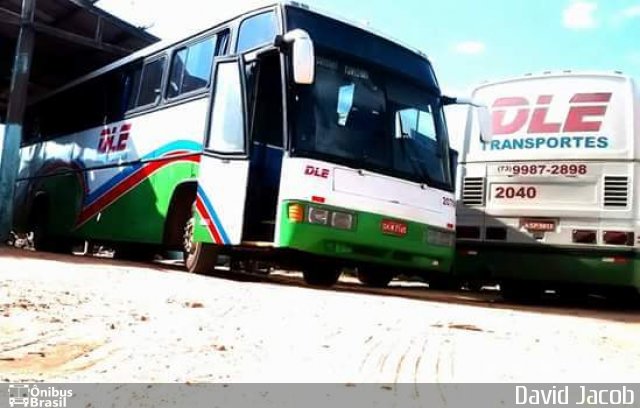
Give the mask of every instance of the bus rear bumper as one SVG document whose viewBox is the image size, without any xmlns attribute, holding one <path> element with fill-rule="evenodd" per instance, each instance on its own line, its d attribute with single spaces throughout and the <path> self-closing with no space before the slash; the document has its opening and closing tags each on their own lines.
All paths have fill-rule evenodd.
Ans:
<svg viewBox="0 0 640 408">
<path fill-rule="evenodd" d="M 456 250 L 455 273 L 461 280 L 475 280 L 495 282 L 510 280 L 520 280 L 567 284 L 580 284 L 596 286 L 633 287 L 640 290 L 640 257 L 637 251 L 630 249 L 597 248 L 593 247 L 586 248 L 514 245 L 490 245 L 474 243 L 458 243 Z"/>
</svg>

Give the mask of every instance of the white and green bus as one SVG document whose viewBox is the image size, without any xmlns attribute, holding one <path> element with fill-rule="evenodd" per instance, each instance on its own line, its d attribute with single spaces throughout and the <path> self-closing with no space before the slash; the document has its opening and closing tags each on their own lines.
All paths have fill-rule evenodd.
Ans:
<svg viewBox="0 0 640 408">
<path fill-rule="evenodd" d="M 524 76 L 481 85 L 472 94 L 492 106 L 493 140 L 483 141 L 477 136 L 476 123 L 469 118 L 461 159 L 457 236 L 458 240 L 457 276 L 465 281 L 499 283 L 505 297 L 534 299 L 548 289 L 575 295 L 591 291 L 635 294 L 640 288 L 640 266 L 638 254 L 640 247 L 640 207 L 634 193 L 638 190 L 640 118 L 640 89 L 632 77 L 614 72 L 568 72 Z"/>
<path fill-rule="evenodd" d="M 343 267 L 356 268 L 362 283 L 383 287 L 397 274 L 409 271 L 425 274 L 448 274 L 454 253 L 455 207 L 450 152 L 442 105 L 457 101 L 442 95 L 429 60 L 422 53 L 358 26 L 293 3 L 254 9 L 185 40 L 151 46 L 68 85 L 29 107 L 16 196 L 16 230 L 33 232 L 37 249 L 66 251 L 75 239 L 108 244 L 123 258 L 146 258 L 161 248 L 185 251 L 186 268 L 194 272 L 212 271 L 220 255 L 267 261 L 282 267 L 302 270 L 307 283 L 322 285 L 335 284 Z"/>
</svg>

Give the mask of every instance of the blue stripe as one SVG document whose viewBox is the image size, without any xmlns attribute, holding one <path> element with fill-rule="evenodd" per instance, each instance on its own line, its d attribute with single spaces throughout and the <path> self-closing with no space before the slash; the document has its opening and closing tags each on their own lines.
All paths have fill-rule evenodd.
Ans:
<svg viewBox="0 0 640 408">
<path fill-rule="evenodd" d="M 197 142 L 186 140 L 179 140 L 161 147 L 158 149 L 153 151 L 141 158 L 143 160 L 155 158 L 164 156 L 168 153 L 175 151 L 183 151 L 183 150 L 195 152 L 199 152 L 202 148 L 202 144 Z"/>
<path fill-rule="evenodd" d="M 221 237 L 224 244 L 230 244 L 231 242 L 227 235 L 221 222 L 212 204 L 204 191 L 200 185 L 198 185 L 198 194 L 199 194 L 217 229 Z"/>
<path fill-rule="evenodd" d="M 138 162 L 127 167 L 121 172 L 112 178 L 108 180 L 85 198 L 84 206 L 88 206 L 128 177 L 132 175 L 143 167 L 143 163 Z M 202 148 L 202 144 L 196 142 L 185 140 L 177 140 L 179 141 L 172 142 L 151 152 L 139 159 L 139 160 L 143 161 L 161 157 L 173 151 L 185 151 L 199 152 Z"/>
</svg>

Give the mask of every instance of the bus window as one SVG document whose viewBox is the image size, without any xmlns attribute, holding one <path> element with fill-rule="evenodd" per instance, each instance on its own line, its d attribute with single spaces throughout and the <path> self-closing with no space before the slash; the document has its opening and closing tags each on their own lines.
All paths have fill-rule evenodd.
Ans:
<svg viewBox="0 0 640 408">
<path fill-rule="evenodd" d="M 274 54 L 260 58 L 259 76 L 254 72 L 247 75 L 247 86 L 257 91 L 249 95 L 249 100 L 253 100 L 254 105 L 252 139 L 256 142 L 265 144 L 275 147 L 283 147 L 282 94 L 282 86 L 280 74 L 280 62 L 278 54 Z"/>
<path fill-rule="evenodd" d="M 244 152 L 245 147 L 243 123 L 244 122 L 242 96 L 240 91 L 241 87 L 240 78 L 237 65 L 234 61 L 233 63 L 222 63 L 218 65 L 216 77 L 215 93 L 213 103 L 213 108 L 211 114 L 211 121 L 209 137 L 207 144 L 207 148 L 213 151 L 225 154 L 238 154 Z"/>
<path fill-rule="evenodd" d="M 200 41 L 187 47 L 182 48 L 175 52 L 172 59 L 167 94 L 167 99 L 175 98 L 181 95 L 207 88 L 209 86 L 214 56 L 223 54 L 226 50 L 226 45 L 228 37 L 228 32 L 226 31 Z"/>
<path fill-rule="evenodd" d="M 218 56 L 222 55 L 226 55 L 228 50 L 229 46 L 230 33 L 229 30 L 225 30 L 218 33 L 217 36 L 216 52 L 215 55 Z"/>
<path fill-rule="evenodd" d="M 138 107 L 157 104 L 161 95 L 161 85 L 165 62 L 165 57 L 146 63 L 143 69 L 142 74 L 140 89 L 136 105 Z"/>
<path fill-rule="evenodd" d="M 126 109 L 127 111 L 135 108 L 139 90 L 140 80 L 142 70 L 141 67 L 136 67 L 125 74 L 124 85 L 124 93 L 123 97 L 126 98 Z"/>
<path fill-rule="evenodd" d="M 189 47 L 188 57 L 183 78 L 181 92 L 186 93 L 205 88 L 209 85 L 213 60 L 216 37 L 213 37 Z"/>
<path fill-rule="evenodd" d="M 167 96 L 169 98 L 174 98 L 180 95 L 181 91 L 182 83 L 182 79 L 184 74 L 184 70 L 188 53 L 188 49 L 184 48 L 174 53 L 171 65 L 171 69 L 169 77 Z"/>
<path fill-rule="evenodd" d="M 271 43 L 274 39 L 277 33 L 277 24 L 275 14 L 274 12 L 267 12 L 249 18 L 243 21 L 240 27 L 237 46 L 236 48 L 238 53 L 239 53 Z"/>
</svg>

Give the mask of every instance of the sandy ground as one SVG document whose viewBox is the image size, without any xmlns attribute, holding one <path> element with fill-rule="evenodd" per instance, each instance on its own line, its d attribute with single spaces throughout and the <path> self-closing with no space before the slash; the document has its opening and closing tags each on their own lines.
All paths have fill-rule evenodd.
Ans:
<svg viewBox="0 0 640 408">
<path fill-rule="evenodd" d="M 413 284 L 382 290 L 365 290 L 348 280 L 332 291 L 304 287 L 297 278 L 282 276 L 254 280 L 193 276 L 168 265 L 121 263 L 103 259 L 42 255 L 18 250 L 0 249 L 0 381 L 122 382 L 296 382 L 349 383 L 372 382 L 397 383 L 414 382 L 640 382 L 640 317 L 638 311 L 604 310 L 589 308 L 549 306 L 519 307 L 498 302 L 495 295 L 435 292 Z"/>
</svg>

